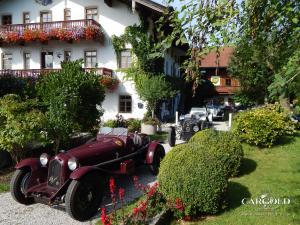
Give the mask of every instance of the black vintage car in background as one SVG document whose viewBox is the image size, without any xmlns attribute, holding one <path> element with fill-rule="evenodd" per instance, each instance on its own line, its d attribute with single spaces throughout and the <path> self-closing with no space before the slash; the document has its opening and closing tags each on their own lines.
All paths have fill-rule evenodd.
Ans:
<svg viewBox="0 0 300 225">
<path fill-rule="evenodd" d="M 168 141 L 169 145 L 173 147 L 175 145 L 176 139 L 181 140 L 187 141 L 188 140 L 198 131 L 206 129 L 210 127 L 212 122 L 211 113 L 205 108 L 192 108 L 189 114 L 184 115 L 180 116 L 178 125 L 170 127 L 168 133 Z"/>
</svg>

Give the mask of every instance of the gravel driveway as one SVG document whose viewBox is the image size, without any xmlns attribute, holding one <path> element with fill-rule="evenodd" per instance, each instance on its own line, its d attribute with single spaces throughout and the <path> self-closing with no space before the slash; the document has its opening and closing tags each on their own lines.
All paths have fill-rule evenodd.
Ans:
<svg viewBox="0 0 300 225">
<path fill-rule="evenodd" d="M 37 204 L 26 206 L 20 204 L 14 201 L 9 193 L 0 194 L 0 225 L 60 225 L 95 224 L 99 218 L 99 214 L 97 215 L 90 221 L 82 223 L 72 219 L 69 216 L 65 211 L 63 205 L 58 207 L 51 207 L 41 204 Z M 119 187 L 125 188 L 125 201 L 129 202 L 139 197 L 142 193 L 135 190 L 132 178 L 127 176 L 122 176 L 116 179 L 118 188 Z M 139 178 L 139 182 L 145 185 L 148 184 L 155 183 L 156 177 L 151 174 L 145 166 L 139 168 L 136 174 Z M 103 200 L 103 205 L 109 210 L 112 206 L 110 198 L 108 193 L 106 193 Z M 167 144 L 163 144 L 167 153 L 170 150 L 170 146 Z"/>
</svg>

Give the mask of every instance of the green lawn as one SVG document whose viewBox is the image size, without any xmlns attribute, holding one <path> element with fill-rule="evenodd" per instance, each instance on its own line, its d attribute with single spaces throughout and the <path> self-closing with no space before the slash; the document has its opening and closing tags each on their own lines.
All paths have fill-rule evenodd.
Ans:
<svg viewBox="0 0 300 225">
<path fill-rule="evenodd" d="M 228 199 L 228 209 L 216 216 L 211 216 L 196 222 L 183 223 L 190 225 L 291 225 L 300 224 L 300 134 L 299 132 L 293 140 L 287 138 L 284 140 L 285 144 L 279 145 L 270 149 L 260 149 L 246 145 L 244 146 L 245 158 L 240 177 L 236 178 L 230 180 Z M 240 201 L 244 198 L 255 198 L 260 196 L 266 194 L 275 198 L 289 198 L 292 202 L 288 205 L 278 205 L 270 209 L 265 209 L 261 206 L 253 205 L 242 205 Z M 171 224 L 181 224 L 175 221 Z"/>
</svg>

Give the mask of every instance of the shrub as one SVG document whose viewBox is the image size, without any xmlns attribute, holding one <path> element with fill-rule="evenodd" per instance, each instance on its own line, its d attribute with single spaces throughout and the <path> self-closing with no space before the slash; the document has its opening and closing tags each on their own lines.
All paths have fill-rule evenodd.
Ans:
<svg viewBox="0 0 300 225">
<path fill-rule="evenodd" d="M 129 131 L 130 132 L 140 131 L 141 127 L 141 120 L 132 118 L 131 118 L 127 120 L 126 119 L 126 124 Z"/>
<path fill-rule="evenodd" d="M 267 105 L 263 107 L 239 113 L 235 116 L 233 125 L 233 131 L 244 141 L 250 144 L 259 146 L 264 147 L 270 147 L 274 145 L 282 136 L 292 134 L 294 133 L 294 126 L 290 119 L 281 109 L 276 103 L 275 105 Z"/>
<path fill-rule="evenodd" d="M 124 127 L 128 128 L 128 131 L 131 132 L 139 131 L 141 127 L 141 120 L 132 118 L 131 118 L 127 120 L 124 120 Z M 118 121 L 116 120 L 111 119 L 104 122 L 103 126 L 105 127 L 109 127 L 114 128 L 118 127 Z"/>
<path fill-rule="evenodd" d="M 189 141 L 191 143 L 195 143 L 200 144 L 204 146 L 211 146 L 206 150 L 216 155 L 221 154 L 223 162 L 224 170 L 228 172 L 228 177 L 233 177 L 238 175 L 239 169 L 242 161 L 243 155 L 243 149 L 241 144 L 238 138 L 232 132 L 216 131 L 211 129 L 207 129 L 196 133 Z"/>
<path fill-rule="evenodd" d="M 45 117 L 43 113 L 38 110 L 38 103 L 36 99 L 22 101 L 20 96 L 12 94 L 6 95 L 0 99 L 0 147 L 6 151 L 10 152 L 15 161 L 17 162 L 25 156 L 26 150 L 29 144 L 36 142 L 43 142 L 46 140 L 45 133 L 46 132 L 42 132 L 45 125 Z"/>
<path fill-rule="evenodd" d="M 144 124 L 149 125 L 160 125 L 160 121 L 156 118 L 148 117 L 144 117 L 142 121 Z"/>
<path fill-rule="evenodd" d="M 106 120 L 108 121 L 104 122 L 103 126 L 105 127 L 109 127 L 114 128 L 118 127 L 118 123 L 117 120 L 109 119 L 111 120 Z"/>
<path fill-rule="evenodd" d="M 43 76 L 37 85 L 38 94 L 41 99 L 47 108 L 46 115 L 48 127 L 47 130 L 49 137 L 55 142 L 55 150 L 57 150 L 62 144 L 65 145 L 70 142 L 70 134 L 76 131 L 91 131 L 94 127 L 98 125 L 98 121 L 103 112 L 96 106 L 100 106 L 105 96 L 104 88 L 99 81 L 99 77 L 94 72 L 89 73 L 82 71 L 82 62 L 80 61 L 68 62 L 63 62 L 61 65 L 62 69 L 58 72 L 50 72 L 47 76 Z"/>
<path fill-rule="evenodd" d="M 206 150 L 211 146 L 206 146 L 195 143 L 189 143 L 175 146 L 165 157 L 161 163 L 160 170 L 158 177 L 159 186 L 159 190 L 168 201 L 175 202 L 179 199 L 182 203 L 185 215 L 193 216 L 199 213 L 214 214 L 220 210 L 223 204 L 224 195 L 228 185 L 227 173 L 222 166 L 222 162 L 218 156 L 211 154 Z"/>
<path fill-rule="evenodd" d="M 21 96 L 22 97 L 28 97 L 32 98 L 36 96 L 34 85 L 35 83 L 35 79 L 31 77 L 21 78 L 23 77 L 16 77 L 12 75 L 6 75 L 4 76 L 0 76 L 0 97 L 1 97 L 7 94 L 16 94 Z"/>
</svg>

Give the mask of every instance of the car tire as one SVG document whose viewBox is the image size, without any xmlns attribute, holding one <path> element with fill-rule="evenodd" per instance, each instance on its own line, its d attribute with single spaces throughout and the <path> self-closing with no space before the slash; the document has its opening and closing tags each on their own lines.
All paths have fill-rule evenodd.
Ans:
<svg viewBox="0 0 300 225">
<path fill-rule="evenodd" d="M 164 157 L 165 156 L 165 152 L 163 147 L 160 144 L 155 151 L 154 153 L 153 160 L 152 164 L 149 165 L 149 168 L 151 173 L 156 176 L 157 175 L 159 171 L 160 163 Z"/>
<path fill-rule="evenodd" d="M 21 169 L 16 170 L 11 180 L 10 185 L 10 191 L 12 196 L 14 200 L 20 203 L 25 205 L 29 205 L 34 203 L 34 199 L 33 198 L 29 198 L 25 196 L 25 192 L 24 192 L 27 187 L 26 187 L 28 179 L 30 178 L 31 173 L 32 172 L 28 169 L 23 168 Z"/>
<path fill-rule="evenodd" d="M 6 151 L 2 150 L 0 150 L 0 170 L 8 167 L 12 165 L 12 159 L 10 153 Z"/>
<path fill-rule="evenodd" d="M 170 127 L 168 131 L 168 142 L 171 147 L 174 147 L 175 146 L 176 138 L 176 134 L 175 127 Z"/>
<path fill-rule="evenodd" d="M 73 180 L 70 184 L 67 190 L 65 204 L 67 213 L 74 219 L 80 221 L 85 221 L 89 219 L 96 214 L 101 203 L 103 196 L 104 184 L 104 180 L 100 175 L 93 173 L 89 173 L 79 180 Z"/>
</svg>

